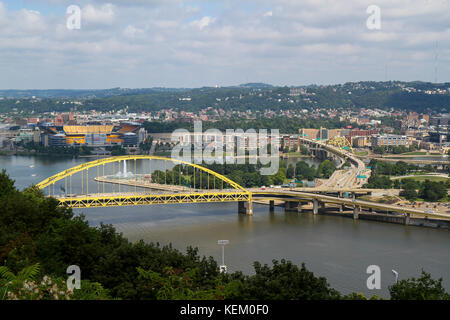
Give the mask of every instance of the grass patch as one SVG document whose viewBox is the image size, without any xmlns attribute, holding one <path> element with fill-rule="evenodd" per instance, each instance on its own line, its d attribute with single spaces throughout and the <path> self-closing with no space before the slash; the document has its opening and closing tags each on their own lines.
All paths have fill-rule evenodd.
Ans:
<svg viewBox="0 0 450 320">
<path fill-rule="evenodd" d="M 368 155 L 368 151 L 361 151 L 359 152 L 355 152 L 355 155 L 360 156 L 367 156 Z"/>
<path fill-rule="evenodd" d="M 412 180 L 420 182 L 427 180 L 438 182 L 445 182 L 450 179 L 449 178 L 434 176 L 416 176 L 414 177 L 404 178 L 401 180 L 405 179 Z"/>
<path fill-rule="evenodd" d="M 401 154 L 404 155 L 425 155 L 428 153 L 424 152 L 417 151 L 415 152 L 408 152 Z"/>
<path fill-rule="evenodd" d="M 284 155 L 290 156 L 305 157 L 310 157 L 310 155 L 305 155 L 300 152 L 290 152 L 288 153 L 284 153 Z"/>
</svg>

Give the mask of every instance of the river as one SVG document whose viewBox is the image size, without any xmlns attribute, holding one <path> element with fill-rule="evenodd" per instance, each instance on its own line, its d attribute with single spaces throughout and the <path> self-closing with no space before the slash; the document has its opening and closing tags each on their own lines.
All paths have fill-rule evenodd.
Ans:
<svg viewBox="0 0 450 320">
<path fill-rule="evenodd" d="M 167 244 L 171 243 L 176 248 L 184 251 L 188 245 L 198 247 L 202 255 L 212 256 L 219 262 L 221 258 L 221 247 L 217 245 L 217 240 L 226 239 L 230 241 L 225 250 L 225 262 L 230 272 L 240 270 L 249 274 L 253 271 L 252 265 L 254 261 L 271 264 L 272 259 L 286 259 L 298 264 L 304 262 L 307 268 L 317 275 L 326 277 L 331 286 L 344 293 L 359 292 L 369 296 L 376 294 L 383 297 L 388 297 L 388 286 L 395 282 L 391 269 L 398 271 L 400 279 L 419 275 L 422 268 L 431 273 L 434 278 L 443 277 L 446 290 L 450 292 L 450 235 L 449 231 L 360 220 L 354 221 L 348 218 L 322 215 L 317 216 L 307 213 L 284 213 L 283 208 L 277 208 L 271 215 L 267 206 L 254 204 L 254 217 L 237 215 L 237 203 L 227 204 L 199 204 L 134 207 L 99 208 L 75 210 L 76 213 L 84 213 L 91 226 L 97 226 L 101 222 L 113 225 L 131 241 L 143 240 Z M 42 180 L 60 171 L 93 159 L 81 158 L 75 159 L 59 158 L 0 156 L 0 167 L 5 168 L 20 189 Z M 365 269 L 370 265 L 378 265 L 381 269 L 381 290 L 367 290 L 366 283 L 368 276 Z M 308 163 L 318 163 L 311 158 Z"/>
</svg>

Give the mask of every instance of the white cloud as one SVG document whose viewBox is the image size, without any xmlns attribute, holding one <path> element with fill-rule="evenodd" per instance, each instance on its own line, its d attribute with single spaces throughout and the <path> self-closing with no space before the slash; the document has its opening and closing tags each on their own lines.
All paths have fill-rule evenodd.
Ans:
<svg viewBox="0 0 450 320">
<path fill-rule="evenodd" d="M 23 9 L 11 12 L 0 1 L 0 75 L 0 87 L 91 87 L 200 86 L 220 83 L 234 84 L 247 80 L 261 80 L 275 84 L 295 84 L 345 82 L 366 75 L 367 79 L 384 80 L 384 71 L 377 75 L 375 66 L 394 65 L 392 77 L 400 79 L 413 79 L 432 80 L 422 76 L 434 67 L 434 42 L 439 41 L 440 75 L 450 77 L 450 45 L 447 41 L 450 37 L 450 9 L 448 4 L 437 1 L 427 4 L 421 0 L 377 1 L 381 9 L 382 30 L 373 31 L 366 29 L 366 8 L 372 1 L 360 0 L 263 0 L 225 1 L 222 7 L 204 10 L 202 0 L 194 2 L 180 0 L 124 1 L 79 0 L 82 11 L 81 30 L 66 30 L 65 12 L 59 15 Z M 73 4 L 69 0 L 28 0 L 37 3 L 56 3 Z"/>
<path fill-rule="evenodd" d="M 81 16 L 83 22 L 95 24 L 102 24 L 109 25 L 113 23 L 115 19 L 115 13 L 116 9 L 114 5 L 109 3 L 97 8 L 92 5 L 88 5 L 82 8 Z"/>
<path fill-rule="evenodd" d="M 137 28 L 131 25 L 129 25 L 125 28 L 124 33 L 124 34 L 126 37 L 133 38 L 140 37 L 144 35 L 144 30 Z"/>
<path fill-rule="evenodd" d="M 192 22 L 191 21 L 191 25 L 197 27 L 201 30 L 213 23 L 216 19 L 208 16 L 205 16 L 200 19 L 201 20 L 196 20 Z"/>
</svg>

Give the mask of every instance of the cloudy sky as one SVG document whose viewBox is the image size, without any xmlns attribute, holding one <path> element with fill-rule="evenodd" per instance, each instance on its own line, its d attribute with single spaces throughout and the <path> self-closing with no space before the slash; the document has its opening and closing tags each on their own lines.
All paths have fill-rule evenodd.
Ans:
<svg viewBox="0 0 450 320">
<path fill-rule="evenodd" d="M 450 0 L 199 0 L 21 0 L 0 0 L 0 89 L 93 88 L 127 87 L 138 88 L 159 86 L 174 87 L 227 86 L 248 82 L 262 82 L 278 85 L 330 84 L 364 80 L 411 80 L 434 81 L 436 60 L 438 82 L 450 81 Z M 67 29 L 67 9 L 70 4 L 81 8 L 81 29 Z M 371 14 L 366 9 L 371 5 L 378 5 L 381 15 L 381 29 L 369 29 L 366 22 Z"/>
</svg>

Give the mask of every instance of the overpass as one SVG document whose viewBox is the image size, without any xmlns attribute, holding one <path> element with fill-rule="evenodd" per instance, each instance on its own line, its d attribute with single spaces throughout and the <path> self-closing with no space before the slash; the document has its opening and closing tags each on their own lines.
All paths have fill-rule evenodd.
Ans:
<svg viewBox="0 0 450 320">
<path fill-rule="evenodd" d="M 351 165 L 351 169 L 346 171 L 337 169 L 324 185 L 316 187 L 318 191 L 323 191 L 320 189 L 336 189 L 354 189 L 359 188 L 366 183 L 371 173 L 370 169 L 366 169 L 364 162 L 350 152 L 346 150 L 323 142 L 319 140 L 313 140 L 300 137 L 300 141 L 311 148 L 322 150 L 342 159 L 344 164 L 348 160 Z"/>
</svg>

